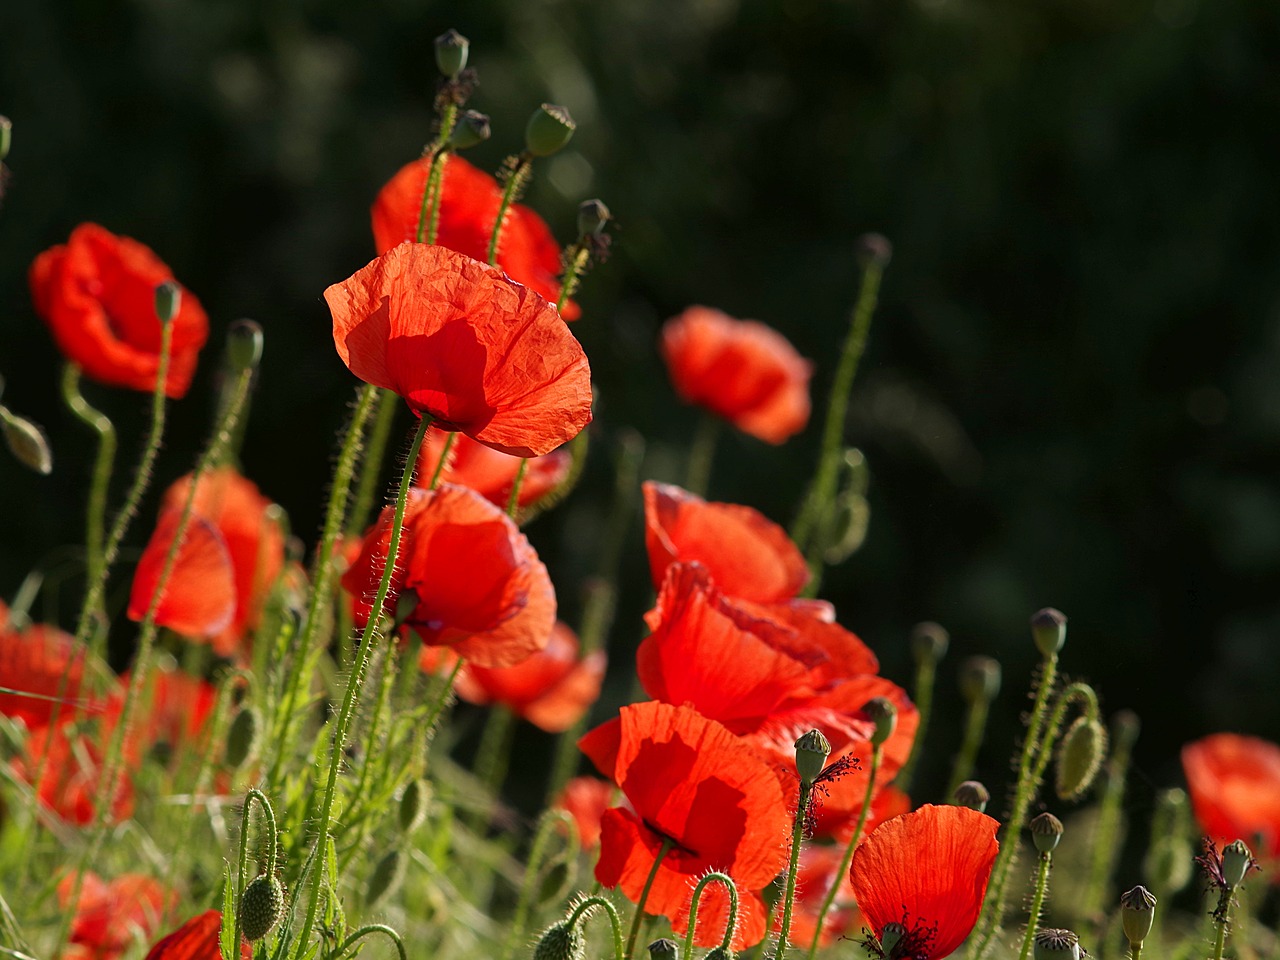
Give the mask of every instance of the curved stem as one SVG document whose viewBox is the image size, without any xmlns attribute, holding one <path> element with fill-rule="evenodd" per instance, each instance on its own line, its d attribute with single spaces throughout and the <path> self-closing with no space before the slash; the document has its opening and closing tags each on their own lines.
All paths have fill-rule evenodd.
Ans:
<svg viewBox="0 0 1280 960">
<path fill-rule="evenodd" d="M 407 960 L 407 956 L 403 941 L 399 934 L 390 926 L 383 924 L 368 924 L 357 929 L 346 939 L 332 956 L 331 960 L 340 960 L 351 947 L 361 939 L 373 933 L 381 933 L 389 937 L 393 942 L 397 950 L 400 960 Z"/>
<path fill-rule="evenodd" d="M 493 267 L 497 263 L 499 241 L 507 212 L 516 195 L 527 182 L 532 168 L 532 156 L 522 153 L 516 159 L 515 165 L 507 179 L 492 232 L 489 241 L 487 252 L 487 263 Z"/>
<path fill-rule="evenodd" d="M 241 827 L 237 874 L 237 898 L 243 897 L 247 882 L 248 840 L 252 808 L 255 800 L 261 808 L 266 826 L 267 859 L 263 874 L 269 877 L 275 874 L 278 845 L 277 828 L 273 810 L 267 796 L 257 789 L 250 789 L 246 794 L 242 810 Z M 242 911 L 237 909 L 235 918 L 233 943 L 237 944 L 241 943 L 242 923 Z"/>
<path fill-rule="evenodd" d="M 699 905 L 703 890 L 712 882 L 720 882 L 727 888 L 730 900 L 729 913 L 721 945 L 721 950 L 728 950 L 735 932 L 739 907 L 739 896 L 736 886 L 731 877 L 719 872 L 712 872 L 703 876 L 695 887 L 691 898 L 687 929 L 681 957 L 687 960 L 691 960 Z"/>
<path fill-rule="evenodd" d="M 569 918 L 569 926 L 574 926 L 590 911 L 597 907 L 603 907 L 610 921 L 614 945 L 614 960 L 623 960 L 623 942 L 620 919 L 616 908 L 607 898 L 597 895 L 584 898 L 574 907 Z M 695 898 L 699 892 L 695 890 Z"/>
<path fill-rule="evenodd" d="M 98 446 L 87 505 L 86 528 L 86 559 L 89 582 L 96 580 L 102 565 L 106 501 L 117 446 L 117 434 L 111 420 L 102 412 L 91 406 L 80 391 L 80 367 L 69 361 L 64 367 L 61 382 L 61 390 L 64 401 L 73 414 L 93 430 L 98 435 Z"/>
<path fill-rule="evenodd" d="M 1036 934 L 1048 886 L 1048 879 L 1053 855 L 1049 852 L 1041 853 L 1035 890 L 1029 912 L 1029 918 L 1020 953 L 1019 960 L 1028 960 Z"/>
<path fill-rule="evenodd" d="M 812 786 L 802 780 L 800 784 L 799 798 L 794 820 L 791 848 L 787 872 L 782 917 L 775 960 L 781 960 L 787 949 L 794 901 L 800 849 L 803 841 L 804 826 L 811 797 Z"/>
<path fill-rule="evenodd" d="M 644 907 L 662 861 L 674 844 L 672 840 L 664 838 L 638 900 L 623 955 L 624 960 L 631 960 L 644 915 Z"/>
</svg>

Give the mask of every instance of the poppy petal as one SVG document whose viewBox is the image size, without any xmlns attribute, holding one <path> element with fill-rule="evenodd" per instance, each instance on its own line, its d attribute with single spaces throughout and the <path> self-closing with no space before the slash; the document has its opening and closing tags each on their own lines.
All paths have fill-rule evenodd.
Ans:
<svg viewBox="0 0 1280 960">
<path fill-rule="evenodd" d="M 180 511 L 166 510 L 161 515 L 155 531 L 142 556 L 135 574 L 127 614 L 136 622 L 144 619 L 158 589 L 164 589 L 155 616 L 157 624 L 184 635 L 207 636 L 219 633 L 230 624 L 236 609 L 235 583 L 231 560 L 225 543 L 213 525 L 199 517 L 192 517 L 188 523 L 169 578 L 162 588 L 160 582 L 170 547 L 177 532 L 181 516 Z"/>
</svg>

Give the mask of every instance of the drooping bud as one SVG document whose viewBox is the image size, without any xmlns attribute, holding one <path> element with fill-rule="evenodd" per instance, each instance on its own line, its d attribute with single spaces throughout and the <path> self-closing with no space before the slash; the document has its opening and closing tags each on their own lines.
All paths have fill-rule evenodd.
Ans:
<svg viewBox="0 0 1280 960">
<path fill-rule="evenodd" d="M 917 624 L 913 629 L 909 640 L 913 656 L 918 664 L 940 661 L 946 654 L 949 644 L 949 633 L 940 625 L 934 622 L 928 621 Z"/>
<path fill-rule="evenodd" d="M 0 430 L 3 434 L 5 442 L 13 456 L 22 464 L 32 470 L 43 475 L 48 475 L 52 470 L 52 456 L 49 444 L 41 428 L 33 422 L 25 418 L 14 414 L 5 407 L 0 406 Z"/>
<path fill-rule="evenodd" d="M 877 697 L 867 701 L 862 710 L 875 725 L 875 729 L 870 738 L 872 746 L 879 746 L 886 742 L 896 729 L 898 711 L 896 705 L 889 699 L 882 697 Z"/>
<path fill-rule="evenodd" d="M 240 319 L 231 324 L 228 330 L 226 345 L 227 358 L 231 366 L 238 371 L 256 369 L 260 362 L 263 348 L 263 330 L 257 322 L 249 319 Z"/>
<path fill-rule="evenodd" d="M 1222 855 L 1222 869 L 1223 879 L 1228 888 L 1236 888 L 1243 880 L 1245 875 L 1254 862 L 1251 852 L 1243 840 L 1237 839 L 1223 848 Z"/>
<path fill-rule="evenodd" d="M 894 949 L 906 933 L 906 927 L 901 923 L 892 920 L 884 925 L 880 939 L 881 948 L 883 956 L 887 957 L 892 955 Z"/>
<path fill-rule="evenodd" d="M 566 919 L 550 926 L 543 934 L 536 946 L 533 955 L 533 960 L 583 960 L 585 953 L 585 938 L 578 930 L 576 924 L 572 924 Z"/>
<path fill-rule="evenodd" d="M 858 261 L 864 268 L 873 264 L 883 269 L 890 261 L 892 254 L 892 244 L 886 237 L 877 233 L 866 233 L 857 238 L 855 250 Z"/>
<path fill-rule="evenodd" d="M 1036 933 L 1034 940 L 1034 960 L 1081 960 L 1082 952 L 1077 935 L 1070 930 L 1058 928 L 1043 928 Z"/>
<path fill-rule="evenodd" d="M 172 321 L 179 311 L 181 306 L 181 289 L 175 281 L 170 280 L 160 283 L 155 289 L 155 314 L 162 324 L 166 324 Z"/>
<path fill-rule="evenodd" d="M 240 768 L 256 751 L 261 725 L 259 712 L 254 707 L 244 707 L 237 713 L 228 730 L 224 750 L 224 761 L 226 766 L 233 770 Z"/>
<path fill-rule="evenodd" d="M 578 235 L 582 237 L 599 235 L 612 218 L 609 208 L 599 199 L 588 199 L 579 205 L 577 219 Z"/>
<path fill-rule="evenodd" d="M 1002 674 L 999 662 L 987 656 L 970 656 L 961 663 L 958 676 L 960 691 L 969 703 L 982 702 L 990 703 L 998 694 L 1001 686 Z"/>
<path fill-rule="evenodd" d="M 530 116 L 525 133 L 525 143 L 527 152 L 534 156 L 548 156 L 557 152 L 568 143 L 576 129 L 576 125 L 566 107 L 544 103 Z"/>
<path fill-rule="evenodd" d="M 1058 609 L 1046 607 L 1042 609 L 1032 616 L 1030 623 L 1034 642 L 1041 655 L 1047 658 L 1061 650 L 1065 642 L 1067 618 Z"/>
<path fill-rule="evenodd" d="M 401 831 L 406 835 L 412 833 L 422 822 L 425 817 L 431 794 L 430 785 L 423 779 L 419 778 L 408 783 L 402 791 L 398 808 L 398 819 Z"/>
<path fill-rule="evenodd" d="M 954 792 L 953 797 L 957 804 L 980 812 L 984 812 L 990 800 L 990 794 L 988 790 L 981 782 L 970 780 L 959 784 Z"/>
<path fill-rule="evenodd" d="M 679 960 L 679 946 L 675 941 L 667 938 L 660 938 L 650 943 L 647 948 L 652 960 Z"/>
<path fill-rule="evenodd" d="M 820 730 L 812 729 L 795 741 L 797 771 L 801 780 L 806 786 L 810 786 L 822 773 L 831 750 L 831 744 Z"/>
<path fill-rule="evenodd" d="M 490 117 L 475 110 L 465 110 L 459 115 L 455 126 L 450 136 L 449 143 L 450 147 L 455 150 L 465 150 L 487 140 L 491 136 Z"/>
<path fill-rule="evenodd" d="M 1139 885 L 1124 893 L 1120 898 L 1122 926 L 1126 937 L 1131 944 L 1140 946 L 1152 929 L 1157 898 L 1144 887 Z"/>
<path fill-rule="evenodd" d="M 1057 795 L 1064 800 L 1078 799 L 1094 782 L 1105 758 L 1108 745 L 1107 731 L 1100 722 L 1090 716 L 1080 716 L 1068 729 L 1061 742 L 1057 759 L 1055 786 Z"/>
<path fill-rule="evenodd" d="M 0 115 L 0 161 L 4 160 L 10 152 L 12 123 L 9 118 Z"/>
<path fill-rule="evenodd" d="M 1051 813 L 1043 812 L 1030 821 L 1030 828 L 1034 845 L 1039 852 L 1043 854 L 1052 852 L 1057 846 L 1064 831 L 1064 827 L 1061 821 Z"/>
<path fill-rule="evenodd" d="M 285 904 L 285 893 L 282 883 L 275 877 L 264 874 L 258 876 L 247 885 L 241 897 L 240 908 L 240 924 L 244 939 L 252 943 L 265 937 L 282 918 Z"/>
<path fill-rule="evenodd" d="M 469 51 L 469 41 L 456 30 L 452 28 L 435 38 L 434 45 L 436 63 L 438 68 L 443 75 L 450 78 L 454 77 L 466 67 Z"/>
<path fill-rule="evenodd" d="M 408 860 L 401 849 L 393 849 L 383 856 L 375 866 L 366 886 L 365 899 L 367 907 L 373 907 L 397 890 L 403 881 Z"/>
</svg>

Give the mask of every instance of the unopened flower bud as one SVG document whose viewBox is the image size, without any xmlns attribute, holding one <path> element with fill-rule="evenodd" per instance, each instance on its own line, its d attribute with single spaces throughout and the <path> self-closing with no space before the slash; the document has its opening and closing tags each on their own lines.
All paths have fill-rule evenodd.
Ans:
<svg viewBox="0 0 1280 960">
<path fill-rule="evenodd" d="M 260 364 L 263 348 L 263 330 L 258 323 L 250 319 L 240 319 L 231 324 L 228 330 L 226 345 L 227 358 L 233 368 L 239 371 L 254 369 Z"/>
<path fill-rule="evenodd" d="M 465 110 L 459 116 L 455 126 L 450 136 L 449 143 L 454 150 L 464 150 L 474 146 L 488 139 L 491 135 L 490 120 L 489 116 L 474 110 Z"/>
<path fill-rule="evenodd" d="M 3 161 L 7 156 L 10 150 L 11 144 L 11 136 L 12 124 L 9 118 L 0 115 L 0 161 Z"/>
<path fill-rule="evenodd" d="M 1158 889 L 1171 894 L 1181 891 L 1190 882 L 1193 872 L 1193 851 L 1188 839 L 1180 835 L 1165 835 L 1154 839 L 1143 862 L 1143 872 L 1149 883 Z"/>
<path fill-rule="evenodd" d="M 1034 845 L 1039 852 L 1043 854 L 1052 852 L 1057 846 L 1064 831 L 1064 827 L 1061 821 L 1051 813 L 1043 812 L 1030 821 L 1030 828 Z"/>
<path fill-rule="evenodd" d="M 568 143 L 576 129 L 576 125 L 566 107 L 544 103 L 530 117 L 526 126 L 525 137 L 526 151 L 534 156 L 548 156 L 557 152 Z"/>
<path fill-rule="evenodd" d="M 901 923 L 892 921 L 885 924 L 882 930 L 880 938 L 881 949 L 885 957 L 889 957 L 906 932 L 906 927 Z"/>
<path fill-rule="evenodd" d="M 443 75 L 450 78 L 454 77 L 464 69 L 466 65 L 469 51 L 469 41 L 456 30 L 451 28 L 443 34 L 435 38 L 434 45 L 436 63 L 438 68 Z"/>
<path fill-rule="evenodd" d="M 913 628 L 910 639 L 910 644 L 913 656 L 918 664 L 931 662 L 936 663 L 944 657 L 949 645 L 949 633 L 940 625 L 934 622 L 927 621 L 918 624 Z"/>
<path fill-rule="evenodd" d="M 162 324 L 166 324 L 172 321 L 179 311 L 181 306 L 181 288 L 174 280 L 167 280 L 156 286 L 154 294 L 155 308 L 156 315 Z"/>
<path fill-rule="evenodd" d="M 988 790 L 981 782 L 970 780 L 959 784 L 954 792 L 953 797 L 957 805 L 963 806 L 980 812 L 984 812 L 990 800 L 990 794 Z"/>
<path fill-rule="evenodd" d="M 533 960 L 583 960 L 585 953 L 585 940 L 575 924 L 571 924 L 567 919 L 554 924 L 546 930 L 535 947 Z"/>
<path fill-rule="evenodd" d="M 1061 650 L 1065 642 L 1067 618 L 1059 611 L 1053 608 L 1044 608 L 1033 615 L 1030 622 L 1035 645 L 1042 655 L 1047 658 Z"/>
<path fill-rule="evenodd" d="M 797 771 L 802 782 L 807 786 L 812 785 L 822 772 L 831 751 L 831 744 L 820 730 L 812 729 L 800 737 L 795 743 Z"/>
<path fill-rule="evenodd" d="M 679 946 L 675 941 L 667 938 L 660 938 L 650 943 L 647 948 L 652 960 L 679 960 Z"/>
<path fill-rule="evenodd" d="M 998 694 L 1001 686 L 1002 674 L 999 662 L 987 656 L 970 656 L 961 663 L 958 676 L 960 690 L 965 699 L 971 703 L 980 701 L 990 703 Z"/>
<path fill-rule="evenodd" d="M 28 419 L 11 413 L 7 408 L 0 406 L 0 430 L 3 434 L 6 445 L 17 460 L 30 469 L 43 475 L 48 475 L 52 470 L 52 456 L 49 444 L 41 428 Z"/>
<path fill-rule="evenodd" d="M 735 955 L 731 948 L 723 946 L 717 946 L 704 955 L 703 960 L 734 960 Z"/>
<path fill-rule="evenodd" d="M 1253 858 L 1250 850 L 1243 840 L 1237 839 L 1223 848 L 1222 855 L 1222 867 L 1223 879 L 1229 889 L 1239 886 L 1248 870 L 1253 864 Z"/>
<path fill-rule="evenodd" d="M 1057 759 L 1055 786 L 1056 792 L 1060 799 L 1071 800 L 1079 798 L 1094 782 L 1105 758 L 1108 746 L 1107 730 L 1096 719 L 1081 715 L 1068 729 L 1061 742 Z"/>
<path fill-rule="evenodd" d="M 241 897 L 240 908 L 240 924 L 244 939 L 252 943 L 265 937 L 283 917 L 285 902 L 285 893 L 282 883 L 275 877 L 264 874 L 258 876 L 247 885 Z"/>
<path fill-rule="evenodd" d="M 872 746 L 879 746 L 886 742 L 893 733 L 896 728 L 898 710 L 893 701 L 883 697 L 874 697 L 864 705 L 863 710 L 869 720 L 875 724 L 875 729 L 870 738 Z"/>
<path fill-rule="evenodd" d="M 419 778 L 408 783 L 402 791 L 398 808 L 398 819 L 401 830 L 406 835 L 413 832 L 421 823 L 425 817 L 431 794 L 430 785 L 423 779 Z"/>
<path fill-rule="evenodd" d="M 403 881 L 407 864 L 407 859 L 403 851 L 397 848 L 390 851 L 377 862 L 366 885 L 365 898 L 366 906 L 372 908 L 396 891 Z"/>
<path fill-rule="evenodd" d="M 612 218 L 609 208 L 599 199 L 589 199 L 579 204 L 577 219 L 578 233 L 580 237 L 599 235 Z"/>
<path fill-rule="evenodd" d="M 1069 930 L 1057 928 L 1044 928 L 1037 932 L 1034 939 L 1034 960 L 1080 960 L 1082 953 L 1077 935 Z"/>
<path fill-rule="evenodd" d="M 224 761 L 226 766 L 233 770 L 242 766 L 256 751 L 261 726 L 259 712 L 252 707 L 244 707 L 237 713 L 228 730 L 224 751 Z"/>
<path fill-rule="evenodd" d="M 1145 887 L 1138 885 L 1125 893 L 1120 897 L 1122 926 L 1126 937 L 1131 944 L 1141 945 L 1152 929 L 1157 899 Z"/>
<path fill-rule="evenodd" d="M 877 233 L 866 233 L 857 238 L 855 250 L 858 261 L 865 267 L 872 265 L 878 266 L 882 269 L 889 264 L 892 254 L 892 244 L 886 237 Z"/>
</svg>

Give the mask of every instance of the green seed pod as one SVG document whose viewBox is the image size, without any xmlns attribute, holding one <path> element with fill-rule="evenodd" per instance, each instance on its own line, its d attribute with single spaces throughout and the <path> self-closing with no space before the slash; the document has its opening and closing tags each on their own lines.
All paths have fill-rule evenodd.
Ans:
<svg viewBox="0 0 1280 960">
<path fill-rule="evenodd" d="M 704 960 L 734 960 L 735 954 L 730 948 L 722 946 L 717 946 L 704 955 Z"/>
<path fill-rule="evenodd" d="M 1032 819 L 1030 826 L 1033 842 L 1037 850 L 1042 854 L 1051 853 L 1057 846 L 1064 831 L 1064 826 L 1058 818 L 1050 813 L 1044 812 Z"/>
<path fill-rule="evenodd" d="M 907 931 L 903 924 L 892 920 L 884 925 L 880 938 L 881 951 L 885 957 L 891 956 L 895 948 Z"/>
<path fill-rule="evenodd" d="M 459 115 L 455 126 L 449 138 L 449 145 L 455 150 L 465 150 L 489 139 L 491 135 L 490 117 L 475 110 L 466 110 Z"/>
<path fill-rule="evenodd" d="M 855 251 L 858 261 L 865 267 L 874 264 L 883 269 L 890 262 L 892 254 L 892 243 L 883 235 L 876 233 L 869 233 L 858 236 L 855 247 Z"/>
<path fill-rule="evenodd" d="M 647 947 L 651 960 L 679 960 L 679 946 L 675 941 L 667 938 L 660 938 L 650 943 Z"/>
<path fill-rule="evenodd" d="M 240 768 L 255 754 L 261 727 L 260 715 L 255 708 L 247 706 L 241 709 L 233 720 L 227 734 L 224 751 L 224 761 L 226 766 L 233 770 Z"/>
<path fill-rule="evenodd" d="M 181 308 L 181 288 L 175 281 L 169 280 L 161 283 L 155 288 L 155 314 L 162 324 L 166 324 L 172 321 Z"/>
<path fill-rule="evenodd" d="M 469 48 L 469 41 L 455 29 L 450 29 L 435 39 L 434 44 L 435 57 L 438 68 L 443 75 L 450 78 L 454 77 L 464 69 L 468 60 Z"/>
<path fill-rule="evenodd" d="M 1243 840 L 1237 839 L 1223 848 L 1222 855 L 1222 866 L 1223 878 L 1228 888 L 1235 888 L 1241 883 L 1254 861 L 1250 850 Z"/>
<path fill-rule="evenodd" d="M 240 923 L 244 939 L 252 943 L 265 937 L 282 918 L 285 904 L 285 892 L 282 884 L 277 878 L 263 874 L 258 876 L 247 885 L 242 895 L 240 905 Z"/>
<path fill-rule="evenodd" d="M 534 950 L 533 960 L 582 960 L 585 956 L 585 937 L 567 919 L 554 924 L 547 929 L 539 940 Z"/>
<path fill-rule="evenodd" d="M 1154 839 L 1144 860 L 1143 871 L 1148 882 L 1154 887 L 1170 894 L 1179 892 L 1190 882 L 1193 872 L 1193 850 L 1187 839 L 1180 835 L 1165 835 Z"/>
<path fill-rule="evenodd" d="M 1037 932 L 1034 939 L 1034 960 L 1081 960 L 1082 952 L 1077 935 L 1069 930 L 1057 928 L 1044 928 Z"/>
<path fill-rule="evenodd" d="M 867 702 L 862 710 L 875 725 L 875 729 L 870 739 L 873 746 L 879 746 L 886 742 L 896 729 L 897 717 L 897 706 L 890 700 L 883 697 L 876 697 Z"/>
<path fill-rule="evenodd" d="M 548 156 L 557 152 L 568 143 L 576 129 L 576 125 L 566 107 L 544 103 L 530 116 L 525 133 L 525 143 L 527 152 L 534 156 Z"/>
<path fill-rule="evenodd" d="M 431 787 L 424 779 L 416 779 L 406 785 L 401 793 L 398 809 L 398 820 L 401 831 L 406 835 L 410 834 L 423 822 L 431 796 Z"/>
<path fill-rule="evenodd" d="M 257 322 L 249 319 L 240 319 L 231 324 L 228 330 L 226 345 L 227 359 L 234 370 L 241 371 L 257 368 L 261 359 L 263 348 L 263 330 Z"/>
<path fill-rule="evenodd" d="M 1061 650 L 1065 642 L 1067 618 L 1059 611 L 1053 608 L 1043 608 L 1031 617 L 1031 628 L 1035 645 L 1042 655 L 1047 658 Z"/>
<path fill-rule="evenodd" d="M 831 745 L 821 731 L 812 729 L 800 737 L 795 743 L 797 771 L 803 784 L 810 785 L 821 775 L 831 751 Z"/>
<path fill-rule="evenodd" d="M 972 656 L 965 659 L 960 665 L 958 677 L 959 686 L 962 694 L 969 703 L 981 702 L 991 703 L 998 694 L 1001 686 L 1002 674 L 999 662 L 987 656 Z"/>
<path fill-rule="evenodd" d="M 1064 800 L 1075 800 L 1080 798 L 1094 782 L 1107 752 L 1108 740 L 1106 729 L 1095 719 L 1082 715 L 1069 727 L 1060 744 L 1057 759 L 1055 786 L 1058 797 Z"/>
<path fill-rule="evenodd" d="M 918 624 L 913 628 L 910 639 L 910 645 L 914 659 L 918 664 L 939 662 L 945 655 L 949 645 L 949 633 L 939 624 L 927 621 Z"/>
<path fill-rule="evenodd" d="M 1131 944 L 1140 946 L 1152 929 L 1157 899 L 1145 887 L 1138 885 L 1125 893 L 1120 897 L 1122 926 L 1126 937 Z"/>
<path fill-rule="evenodd" d="M 13 456 L 22 464 L 32 470 L 43 475 L 48 475 L 52 470 L 52 456 L 49 444 L 41 428 L 31 421 L 10 412 L 7 408 L 0 406 L 0 430 L 3 434 L 5 442 Z"/>
<path fill-rule="evenodd" d="M 9 118 L 0 115 L 0 161 L 4 160 L 10 152 L 12 123 Z"/>
<path fill-rule="evenodd" d="M 981 783 L 977 781 L 969 780 L 958 785 L 953 795 L 956 804 L 981 812 L 984 812 L 990 800 L 990 794 L 987 788 Z"/>
<path fill-rule="evenodd" d="M 407 865 L 407 858 L 401 849 L 393 849 L 382 857 L 375 866 L 366 887 L 365 900 L 367 907 L 372 908 L 396 891 L 403 881 Z"/>
</svg>

